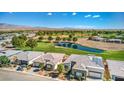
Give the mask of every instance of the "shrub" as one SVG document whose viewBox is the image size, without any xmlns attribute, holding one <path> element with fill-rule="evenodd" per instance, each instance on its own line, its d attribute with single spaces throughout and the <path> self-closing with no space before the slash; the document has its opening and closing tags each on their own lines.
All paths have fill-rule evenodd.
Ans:
<svg viewBox="0 0 124 93">
<path fill-rule="evenodd" d="M 42 71 L 44 67 L 44 63 L 40 63 L 39 66 L 39 67 Z"/>
<path fill-rule="evenodd" d="M 57 68 L 57 71 L 60 73 L 58 74 L 64 73 L 65 70 L 64 65 L 65 64 L 59 64 Z"/>
<path fill-rule="evenodd" d="M 0 62 L 2 66 L 6 66 L 10 64 L 10 59 L 9 61 L 8 57 L 4 56 L 0 56 Z"/>
</svg>

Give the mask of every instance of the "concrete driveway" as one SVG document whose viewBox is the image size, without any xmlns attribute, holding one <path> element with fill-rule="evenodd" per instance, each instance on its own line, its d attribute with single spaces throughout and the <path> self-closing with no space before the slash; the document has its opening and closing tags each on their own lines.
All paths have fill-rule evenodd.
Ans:
<svg viewBox="0 0 124 93">
<path fill-rule="evenodd" d="M 57 81 L 51 78 L 48 78 L 44 77 L 36 76 L 28 74 L 11 71 L 3 70 L 0 69 L 0 81 Z"/>
</svg>

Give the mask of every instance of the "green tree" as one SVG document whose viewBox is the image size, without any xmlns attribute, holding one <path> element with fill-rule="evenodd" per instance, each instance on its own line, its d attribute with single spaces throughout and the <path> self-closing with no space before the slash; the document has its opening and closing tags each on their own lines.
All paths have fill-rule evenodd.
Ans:
<svg viewBox="0 0 124 93">
<path fill-rule="evenodd" d="M 65 72 L 64 64 L 60 64 L 57 66 L 57 70 L 59 73 L 60 74 Z"/>
<path fill-rule="evenodd" d="M 16 47 L 17 45 L 17 38 L 19 37 L 15 36 L 12 38 L 11 44 L 12 42 L 12 45 Z"/>
<path fill-rule="evenodd" d="M 0 56 L 0 63 L 3 65 L 9 65 L 10 63 L 10 59 L 9 61 L 8 57 L 4 56 Z"/>
<path fill-rule="evenodd" d="M 45 34 L 41 31 L 39 31 L 35 34 L 38 35 L 40 35 L 38 36 Z"/>
<path fill-rule="evenodd" d="M 26 41 L 27 39 L 27 37 L 23 34 L 18 37 L 18 38 L 23 40 Z"/>
<path fill-rule="evenodd" d="M 13 40 L 11 41 L 13 46 L 16 47 L 24 47 L 25 45 L 25 40 L 23 39 L 18 38 L 20 37 L 15 36 L 11 39 Z"/>
<path fill-rule="evenodd" d="M 45 38 L 42 36 L 41 36 L 37 39 L 40 41 L 41 41 Z"/>
<path fill-rule="evenodd" d="M 63 38 L 63 41 L 66 41 L 66 38 Z"/>
<path fill-rule="evenodd" d="M 49 36 L 48 39 L 50 42 L 54 39 L 53 38 L 52 36 Z"/>
<path fill-rule="evenodd" d="M 91 36 L 97 36 L 99 34 L 95 31 L 93 32 L 92 32 Z"/>
<path fill-rule="evenodd" d="M 69 38 L 72 38 L 72 35 L 69 35 Z"/>
<path fill-rule="evenodd" d="M 73 40 L 75 42 L 78 40 L 77 37 L 73 37 L 72 41 Z"/>
<path fill-rule="evenodd" d="M 60 37 L 56 37 L 56 41 L 60 41 L 62 39 Z"/>
<path fill-rule="evenodd" d="M 37 46 L 37 41 L 33 39 L 29 39 L 26 43 L 26 46 L 30 47 L 32 49 Z"/>
</svg>

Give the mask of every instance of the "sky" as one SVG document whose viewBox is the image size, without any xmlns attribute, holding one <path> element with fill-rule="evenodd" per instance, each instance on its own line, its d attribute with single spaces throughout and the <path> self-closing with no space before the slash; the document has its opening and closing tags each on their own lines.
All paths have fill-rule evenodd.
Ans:
<svg viewBox="0 0 124 93">
<path fill-rule="evenodd" d="M 124 29 L 124 12 L 0 12 L 0 23 L 5 23 L 19 25 L 23 25 L 37 27 L 42 27 L 59 28 L 65 28 L 63 27 L 71 28 L 75 28 L 92 29 Z"/>
</svg>

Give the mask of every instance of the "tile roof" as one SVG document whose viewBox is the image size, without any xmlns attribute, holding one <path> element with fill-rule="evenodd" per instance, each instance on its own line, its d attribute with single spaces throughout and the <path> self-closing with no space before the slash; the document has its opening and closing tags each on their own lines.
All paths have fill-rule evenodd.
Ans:
<svg viewBox="0 0 124 93">
<path fill-rule="evenodd" d="M 102 67 L 98 65 L 95 63 L 91 61 L 93 60 L 90 60 L 89 56 L 85 55 L 79 55 L 73 54 L 68 58 L 67 59 L 64 63 L 69 63 L 73 61 L 74 62 L 76 62 L 76 65 L 73 67 L 76 69 L 87 69 L 85 68 L 89 66 L 89 69 L 91 67 L 95 67 L 100 68 Z"/>
<path fill-rule="evenodd" d="M 5 56 L 9 57 L 16 54 L 23 52 L 19 50 L 3 50 L 5 51 L 0 51 L 0 56 L 4 56 L 5 54 Z"/>
<path fill-rule="evenodd" d="M 108 65 L 110 72 L 111 75 L 116 75 L 117 76 L 124 77 L 124 61 L 119 61 L 111 60 L 107 60 Z"/>
<path fill-rule="evenodd" d="M 44 52 L 40 52 L 30 51 L 24 51 L 16 55 L 19 60 L 22 60 L 29 61 L 37 57 L 42 55 L 43 53 Z"/>
<path fill-rule="evenodd" d="M 58 63 L 62 60 L 65 55 L 66 54 L 54 53 L 46 53 L 44 54 L 40 57 L 37 59 L 33 61 L 36 62 L 45 62 L 45 60 L 50 60 L 48 61 L 54 64 L 57 64 Z"/>
</svg>

